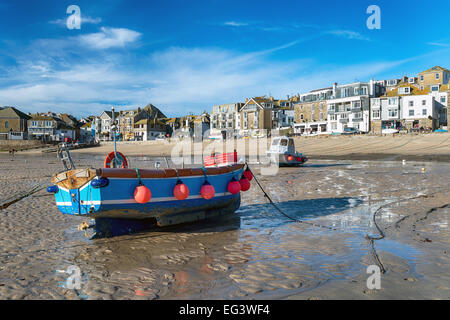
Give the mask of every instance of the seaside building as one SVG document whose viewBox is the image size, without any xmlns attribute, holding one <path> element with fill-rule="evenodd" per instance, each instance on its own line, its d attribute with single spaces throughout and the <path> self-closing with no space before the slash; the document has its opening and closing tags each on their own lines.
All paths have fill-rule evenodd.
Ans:
<svg viewBox="0 0 450 320">
<path fill-rule="evenodd" d="M 22 140 L 27 139 L 27 122 L 31 117 L 28 115 L 13 107 L 4 107 L 0 109 L 0 140 Z"/>
<path fill-rule="evenodd" d="M 95 142 L 95 136 L 96 138 L 95 129 L 95 122 L 93 121 L 82 124 L 80 127 L 80 136 L 79 141 L 82 143 L 88 143 Z"/>
<path fill-rule="evenodd" d="M 108 141 L 112 139 L 111 129 L 112 123 L 112 111 L 104 111 L 99 115 L 99 120 L 100 124 L 98 127 L 101 129 L 98 131 L 99 139 L 99 140 Z M 119 114 L 119 112 L 114 112 L 115 117 L 117 118 Z"/>
<path fill-rule="evenodd" d="M 436 87 L 432 88 L 434 86 L 439 85 L 438 86 L 450 83 L 450 70 L 439 66 L 435 66 L 431 68 L 421 72 L 418 75 L 418 82 L 422 91 L 426 86 L 430 87 L 431 91 L 438 91 Z"/>
<path fill-rule="evenodd" d="M 143 108 L 138 107 L 137 109 L 131 110 L 119 111 L 119 115 L 117 118 L 118 131 L 122 140 L 127 141 L 133 140 L 138 136 L 135 133 L 135 128 L 134 124 L 139 121 L 147 119 L 150 120 L 166 117 L 158 108 L 151 104 L 149 104 Z"/>
<path fill-rule="evenodd" d="M 294 103 L 298 101 L 297 95 L 291 98 L 287 95 L 287 99 L 273 99 L 272 122 L 272 130 L 276 130 L 280 134 L 289 134 L 293 132 L 294 122 Z"/>
<path fill-rule="evenodd" d="M 274 111 L 274 101 L 273 97 L 260 96 L 262 97 L 258 97 L 250 98 L 246 99 L 245 103 L 239 112 L 240 116 L 240 135 L 246 136 L 255 134 L 258 135 L 262 133 L 261 130 L 265 130 L 270 131 L 273 127 L 273 123 L 279 122 L 277 118 L 278 113 Z"/>
<path fill-rule="evenodd" d="M 239 111 L 243 104 L 241 103 L 233 103 L 229 104 L 225 104 L 213 106 L 210 118 L 210 136 L 216 136 L 220 135 L 225 136 L 233 136 L 235 131 L 241 129 L 241 124 Z"/>
<path fill-rule="evenodd" d="M 66 138 L 72 140 L 76 140 L 76 131 L 74 127 L 69 126 L 63 121 L 59 118 L 50 113 L 46 114 L 38 114 L 32 115 L 27 124 L 28 126 L 28 135 L 29 139 L 36 139 L 46 141 L 66 141 Z"/>
<path fill-rule="evenodd" d="M 370 82 L 357 82 L 348 84 L 338 85 L 336 82 L 333 86 L 333 95 L 327 100 L 328 112 L 327 125 L 328 131 L 341 133 L 344 132 L 345 128 L 355 128 L 362 132 L 369 132 L 370 128 L 370 98 L 379 96 L 383 94 L 385 89 L 382 81 L 375 82 L 374 80 L 370 80 Z"/>
<path fill-rule="evenodd" d="M 307 93 L 299 95 L 299 101 L 294 104 L 294 116 L 295 120 L 294 131 L 297 134 L 318 134 L 327 132 L 327 109 L 327 99 L 330 99 L 333 95 L 333 86 L 328 88 L 325 88 L 311 91 Z"/>
<path fill-rule="evenodd" d="M 145 141 L 154 140 L 159 137 L 165 137 L 166 131 L 166 126 L 164 122 L 155 118 L 156 119 L 152 119 L 144 118 L 134 123 L 134 135 L 135 133 L 134 141 Z"/>
<path fill-rule="evenodd" d="M 440 127 L 446 126 L 448 122 L 449 76 L 450 72 L 446 69 L 436 66 L 418 74 L 418 77 L 409 77 L 405 76 L 397 80 L 395 86 L 388 85 L 385 94 L 379 97 L 371 99 L 371 131 L 375 133 L 380 133 L 384 129 L 394 128 L 395 129 L 405 129 L 411 131 L 422 129 L 434 130 Z"/>
</svg>

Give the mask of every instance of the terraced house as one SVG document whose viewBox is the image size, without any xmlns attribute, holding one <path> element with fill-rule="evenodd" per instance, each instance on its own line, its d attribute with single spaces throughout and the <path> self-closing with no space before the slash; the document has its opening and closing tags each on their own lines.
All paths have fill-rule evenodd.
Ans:
<svg viewBox="0 0 450 320">
<path fill-rule="evenodd" d="M 242 135 L 260 134 L 265 130 L 270 131 L 273 127 L 273 117 L 275 113 L 274 106 L 274 101 L 273 97 L 267 97 L 264 96 L 251 98 L 246 99 L 244 106 L 240 109 L 239 114 L 240 123 L 239 127 L 241 128 L 239 132 Z"/>
<path fill-rule="evenodd" d="M 333 94 L 333 87 L 325 88 L 311 91 L 307 93 L 298 96 L 298 102 L 294 103 L 295 117 L 294 133 L 298 134 L 317 134 L 327 132 L 327 99 L 331 98 Z"/>
<path fill-rule="evenodd" d="M 29 139 L 36 139 L 46 141 L 63 141 L 67 138 L 71 140 L 76 140 L 76 133 L 75 128 L 68 125 L 62 120 L 53 114 L 34 114 L 28 121 L 28 135 Z"/>
<path fill-rule="evenodd" d="M 384 93 L 385 88 L 383 82 L 379 81 L 370 80 L 370 82 L 357 82 L 349 84 L 339 85 L 336 82 L 333 86 L 333 95 L 327 101 L 328 110 L 327 127 L 329 131 L 342 133 L 347 128 L 355 128 L 362 132 L 369 132 L 370 128 L 370 98 L 379 96 Z"/>
<path fill-rule="evenodd" d="M 0 109 L 0 140 L 20 140 L 27 139 L 27 122 L 30 116 L 13 107 L 5 107 Z"/>
<path fill-rule="evenodd" d="M 243 105 L 242 103 L 232 103 L 230 104 L 225 104 L 213 106 L 210 118 L 210 136 L 218 136 L 220 135 L 225 136 L 232 136 L 235 130 L 241 130 L 240 115 L 239 113 L 240 109 Z"/>
<path fill-rule="evenodd" d="M 378 133 L 385 129 L 391 128 L 398 129 L 405 129 L 411 131 L 422 129 L 434 130 L 440 127 L 447 125 L 449 96 L 450 92 L 447 72 L 442 67 L 434 67 L 423 72 L 419 73 L 418 77 L 409 77 L 405 76 L 397 81 L 395 86 L 388 86 L 385 94 L 378 98 L 371 98 L 371 116 L 372 132 Z M 388 80 L 387 83 L 393 82 Z M 431 72 L 435 73 L 431 76 Z"/>
</svg>

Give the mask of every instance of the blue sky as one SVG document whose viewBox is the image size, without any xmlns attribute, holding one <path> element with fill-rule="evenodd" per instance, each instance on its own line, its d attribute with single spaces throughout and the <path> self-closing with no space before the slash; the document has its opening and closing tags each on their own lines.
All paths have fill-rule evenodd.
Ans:
<svg viewBox="0 0 450 320">
<path fill-rule="evenodd" d="M 95 1 L 40 1 L 3 0 L 0 5 L 0 105 L 13 105 L 26 112 L 49 111 L 69 112 L 77 116 L 97 114 L 113 105 L 122 109 L 146 105 L 150 101 L 170 117 L 210 110 L 214 104 L 238 102 L 252 96 L 269 95 L 279 98 L 329 86 L 334 82 L 343 83 L 357 80 L 386 79 L 416 74 L 434 65 L 450 68 L 450 1 L 305 1 L 234 0 Z M 66 8 L 73 3 L 81 8 L 81 30 L 66 28 Z M 381 10 L 381 30 L 369 30 L 366 25 L 368 5 L 377 4 Z"/>
</svg>

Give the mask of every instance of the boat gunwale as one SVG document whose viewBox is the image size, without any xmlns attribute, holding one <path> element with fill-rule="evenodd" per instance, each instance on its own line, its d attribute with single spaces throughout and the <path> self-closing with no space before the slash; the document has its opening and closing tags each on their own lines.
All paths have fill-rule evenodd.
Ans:
<svg viewBox="0 0 450 320">
<path fill-rule="evenodd" d="M 205 168 L 201 167 L 197 168 L 169 169 L 139 169 L 139 174 L 142 179 L 149 178 L 166 178 L 189 177 L 202 176 L 206 173 L 207 176 L 220 175 L 243 169 L 245 164 L 241 163 L 242 164 L 236 164 L 218 167 L 209 167 Z M 138 178 L 136 169 L 108 168 L 97 169 L 97 176 L 103 178 Z"/>
</svg>

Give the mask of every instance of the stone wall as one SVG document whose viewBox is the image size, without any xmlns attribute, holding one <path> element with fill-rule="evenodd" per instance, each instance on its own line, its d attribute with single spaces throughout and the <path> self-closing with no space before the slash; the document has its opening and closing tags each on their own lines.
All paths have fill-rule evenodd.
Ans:
<svg viewBox="0 0 450 320">
<path fill-rule="evenodd" d="M 7 151 L 13 148 L 17 150 L 25 149 L 29 148 L 38 147 L 43 145 L 45 144 L 41 141 L 37 140 L 0 140 L 0 150 L 5 151 Z"/>
</svg>

